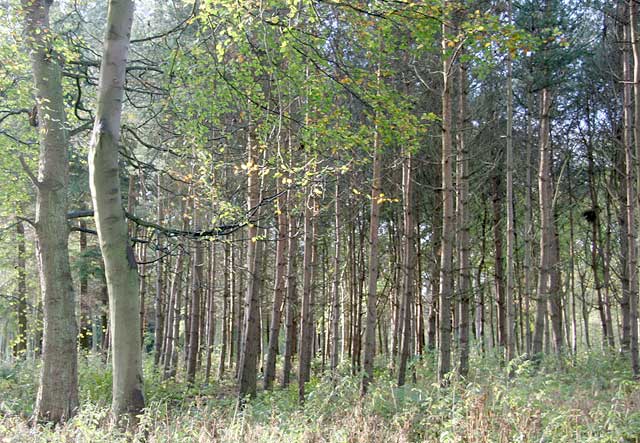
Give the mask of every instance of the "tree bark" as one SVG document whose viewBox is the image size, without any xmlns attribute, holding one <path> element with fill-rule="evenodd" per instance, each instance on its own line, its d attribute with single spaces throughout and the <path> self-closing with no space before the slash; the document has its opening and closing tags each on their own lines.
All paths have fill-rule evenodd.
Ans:
<svg viewBox="0 0 640 443">
<path fill-rule="evenodd" d="M 25 37 L 32 69 L 38 119 L 38 132 L 40 147 L 38 177 L 33 177 L 36 187 L 36 213 L 35 228 L 37 240 L 37 254 L 44 315 L 42 361 L 34 417 L 36 421 L 62 422 L 75 415 L 78 403 L 75 299 L 68 256 L 67 191 L 69 172 L 67 148 L 68 142 L 61 74 L 58 56 L 53 49 L 53 39 L 49 25 L 49 9 L 52 2 L 47 0 L 23 0 Z"/>
<path fill-rule="evenodd" d="M 125 73 L 133 15 L 134 5 L 132 0 L 111 0 L 109 4 L 103 56 L 100 71 L 96 116 L 89 153 L 90 186 L 100 247 L 102 252 L 110 301 L 110 329 L 112 348 L 113 381 L 112 398 L 112 413 L 115 419 L 128 418 L 132 421 L 144 409 L 141 356 L 139 304 L 139 285 L 136 261 L 128 238 L 127 227 L 123 211 L 119 177 L 118 154 Z"/>
</svg>

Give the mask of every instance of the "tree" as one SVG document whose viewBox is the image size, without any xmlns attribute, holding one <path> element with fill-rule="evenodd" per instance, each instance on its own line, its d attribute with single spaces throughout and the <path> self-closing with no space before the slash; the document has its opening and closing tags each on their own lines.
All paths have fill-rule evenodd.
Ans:
<svg viewBox="0 0 640 443">
<path fill-rule="evenodd" d="M 34 223 L 37 239 L 37 251 L 44 316 L 42 360 L 37 398 L 34 416 L 36 420 L 58 422 L 69 419 L 75 414 L 78 404 L 75 300 L 68 255 L 67 190 L 69 171 L 67 152 L 69 139 L 66 124 L 65 107 L 59 61 L 53 49 L 53 37 L 49 24 L 50 0 L 23 0 L 26 43 L 29 50 L 36 97 L 36 106 L 33 112 L 38 117 L 34 121 L 38 128 L 40 147 L 40 162 L 38 176 L 34 176 L 23 161 L 23 164 L 36 188 L 36 218 Z"/>
<path fill-rule="evenodd" d="M 134 4 L 131 0 L 110 0 L 109 4 L 103 54 L 100 70 L 97 105 L 89 153 L 90 187 L 99 242 L 104 262 L 109 299 L 109 319 L 112 350 L 113 383 L 112 396 L 112 415 L 118 421 L 134 421 L 145 405 L 142 382 L 139 302 L 139 284 L 136 260 L 129 239 L 121 198 L 118 157 L 125 74 L 133 18 Z"/>
</svg>

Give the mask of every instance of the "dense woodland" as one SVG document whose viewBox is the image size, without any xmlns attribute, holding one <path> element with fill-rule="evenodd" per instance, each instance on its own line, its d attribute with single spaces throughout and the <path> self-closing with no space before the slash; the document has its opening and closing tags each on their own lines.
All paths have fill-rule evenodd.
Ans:
<svg viewBox="0 0 640 443">
<path fill-rule="evenodd" d="M 2 0 L 0 6 L 0 435 L 8 441 L 440 441 L 445 442 L 640 441 L 640 405 L 638 341 L 638 228 L 640 180 L 640 46 L 637 0 L 169 0 Z"/>
</svg>

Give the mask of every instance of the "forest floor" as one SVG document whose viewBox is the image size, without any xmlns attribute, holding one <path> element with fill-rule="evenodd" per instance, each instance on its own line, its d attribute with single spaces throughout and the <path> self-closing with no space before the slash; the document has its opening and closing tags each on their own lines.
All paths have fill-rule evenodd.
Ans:
<svg viewBox="0 0 640 443">
<path fill-rule="evenodd" d="M 108 442 L 131 441 L 167 442 L 484 442 L 640 442 L 640 383 L 633 381 L 626 361 L 617 356 L 590 351 L 565 362 L 559 371 L 555 360 L 544 361 L 536 370 L 529 361 L 516 362 L 511 379 L 495 357 L 476 355 L 472 360 L 470 374 L 466 380 L 453 380 L 448 388 L 441 388 L 435 380 L 435 358 L 428 356 L 414 363 L 415 381 L 399 389 L 382 361 L 369 394 L 362 400 L 359 394 L 358 377 L 343 373 L 335 384 L 329 378 L 312 380 L 307 388 L 308 396 L 303 408 L 297 402 L 297 386 L 261 393 L 241 412 L 237 410 L 234 385 L 230 380 L 188 387 L 180 381 L 165 381 L 154 371 L 150 361 L 145 362 L 145 386 L 148 406 L 135 435 L 125 434 L 108 425 L 111 374 L 108 366 L 97 356 L 82 356 L 79 367 L 81 406 L 80 413 L 63 427 L 28 426 L 36 391 L 37 368 L 29 362 L 10 367 L 0 367 L 0 442 Z"/>
</svg>

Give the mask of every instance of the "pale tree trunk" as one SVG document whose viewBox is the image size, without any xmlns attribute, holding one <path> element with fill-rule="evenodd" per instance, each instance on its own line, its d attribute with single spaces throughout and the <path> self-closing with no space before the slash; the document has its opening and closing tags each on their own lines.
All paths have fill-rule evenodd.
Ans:
<svg viewBox="0 0 640 443">
<path fill-rule="evenodd" d="M 185 253 L 183 248 L 180 248 L 178 254 L 175 265 L 175 270 L 173 273 L 173 279 L 170 286 L 170 297 L 171 303 L 167 308 L 170 313 L 170 320 L 167 319 L 168 324 L 167 331 L 167 347 L 165 351 L 166 354 L 164 362 L 164 378 L 175 376 L 177 370 L 179 349 L 178 351 L 178 341 L 180 328 L 181 314 L 182 279 L 185 259 Z M 183 216 L 183 230 L 187 230 L 189 226 L 189 220 L 186 216 L 186 205 L 185 200 L 182 200 L 180 212 Z"/>
<path fill-rule="evenodd" d="M 53 39 L 49 25 L 49 9 L 51 0 L 23 0 L 25 36 L 33 74 L 40 146 L 38 178 L 31 176 L 37 190 L 35 228 L 37 240 L 37 254 L 44 315 L 42 355 L 39 384 L 34 415 L 35 420 L 58 422 L 66 420 L 75 414 L 78 404 L 75 301 L 68 256 L 67 195 L 68 175 L 68 137 L 65 120 L 65 106 L 63 96 L 61 74 L 58 57 L 52 47 Z"/>
<path fill-rule="evenodd" d="M 638 280 L 637 257 L 637 228 L 634 223 L 634 214 L 637 206 L 636 193 L 640 186 L 640 175 L 637 164 L 633 162 L 633 153 L 629 152 L 625 157 L 627 161 L 627 213 L 628 221 L 629 265 L 630 269 L 629 274 L 629 299 L 630 315 L 629 322 L 631 326 L 630 343 L 632 370 L 636 378 L 640 373 L 640 367 L 638 351 Z M 635 158 L 637 163 L 640 154 L 640 42 L 638 38 L 638 5 L 636 0 L 630 0 L 630 39 L 632 43 L 633 61 L 633 88 L 634 108 L 633 131 Z M 634 172 L 636 176 L 636 183 L 637 189 L 635 189 L 632 180 Z M 631 145 L 627 149 L 631 152 Z"/>
<path fill-rule="evenodd" d="M 331 340 L 330 363 L 330 367 L 333 375 L 335 375 L 337 369 L 339 356 L 339 338 L 340 304 L 340 296 L 339 292 L 340 282 L 340 231 L 341 227 L 340 212 L 339 185 L 339 179 L 336 179 L 335 192 L 335 203 L 334 242 L 334 256 L 333 265 L 334 271 L 332 285 L 331 331 Z"/>
<path fill-rule="evenodd" d="M 246 396 L 254 397 L 256 393 L 257 361 L 260 344 L 259 315 L 259 263 L 258 232 L 257 221 L 250 218 L 249 222 L 246 260 L 247 258 L 247 288 L 244 302 L 245 306 L 240 350 L 240 359 L 238 368 L 239 390 L 239 404 L 243 403 Z M 247 205 L 249 213 L 255 216 L 258 211 L 259 198 L 260 194 L 258 172 L 259 171 L 257 149 L 249 133 L 247 144 Z"/>
<path fill-rule="evenodd" d="M 144 409 L 141 356 L 139 302 L 139 285 L 136 261 L 128 238 L 127 227 L 123 211 L 119 178 L 118 153 L 126 62 L 128 53 L 134 6 L 131 0 L 110 0 L 109 4 L 103 56 L 101 65 L 96 115 L 89 153 L 90 186 L 100 247 L 102 252 L 109 295 L 110 333 L 112 348 L 113 382 L 112 395 L 112 413 L 115 419 L 128 416 L 132 421 Z"/>
<path fill-rule="evenodd" d="M 465 142 L 465 132 L 468 122 L 466 112 L 468 91 L 467 86 L 467 69 L 465 64 L 460 63 L 459 70 L 459 86 L 457 130 L 457 176 L 458 192 L 457 196 L 458 238 L 459 252 L 458 250 L 459 283 L 460 316 L 459 323 L 460 353 L 460 363 L 458 371 L 460 375 L 466 376 L 469 368 L 469 340 L 470 304 L 472 292 L 471 287 L 471 274 L 469 232 L 469 212 L 468 203 L 469 195 L 468 172 L 468 154 Z"/>
<path fill-rule="evenodd" d="M 373 379 L 373 371 L 375 352 L 375 331 L 377 315 L 377 288 L 379 269 L 379 243 L 378 239 L 381 186 L 381 155 L 380 136 L 376 125 L 374 137 L 373 150 L 373 172 L 371 190 L 371 199 L 369 233 L 369 243 L 370 245 L 369 254 L 367 288 L 367 311 L 365 331 L 363 366 L 364 371 L 361 388 L 362 394 L 367 392 L 368 385 Z"/>
<path fill-rule="evenodd" d="M 452 163 L 452 111 L 451 82 L 452 56 L 448 54 L 451 30 L 446 21 L 442 24 L 443 87 L 441 99 L 442 103 L 442 145 L 441 149 L 442 199 L 442 233 L 440 254 L 439 335 L 438 378 L 441 384 L 447 384 L 447 375 L 451 370 L 451 302 L 453 294 L 452 263 L 454 236 L 454 210 L 453 203 L 454 197 Z M 449 1 L 443 1 L 445 9 L 448 5 Z"/>
<path fill-rule="evenodd" d="M 278 211 L 277 215 L 278 225 L 278 236 L 276 250 L 276 271 L 275 278 L 274 299 L 271 316 L 271 323 L 269 333 L 269 339 L 265 371 L 264 374 L 264 386 L 267 390 L 271 388 L 275 379 L 276 363 L 276 355 L 278 351 L 278 344 L 281 322 L 283 301 L 284 301 L 286 281 L 286 268 L 287 246 L 289 239 L 286 194 L 279 189 L 280 194 L 278 198 Z"/>
<path fill-rule="evenodd" d="M 398 369 L 398 386 L 402 386 L 405 384 L 406 372 L 413 336 L 411 309 L 414 300 L 415 284 L 415 229 L 414 212 L 415 210 L 413 184 L 413 155 L 408 148 L 405 157 L 403 167 L 403 208 L 404 218 L 403 270 L 402 274 L 403 282 L 402 286 L 403 292 L 402 302 L 404 306 L 403 310 L 402 345 L 401 343 L 400 361 Z"/>
</svg>

